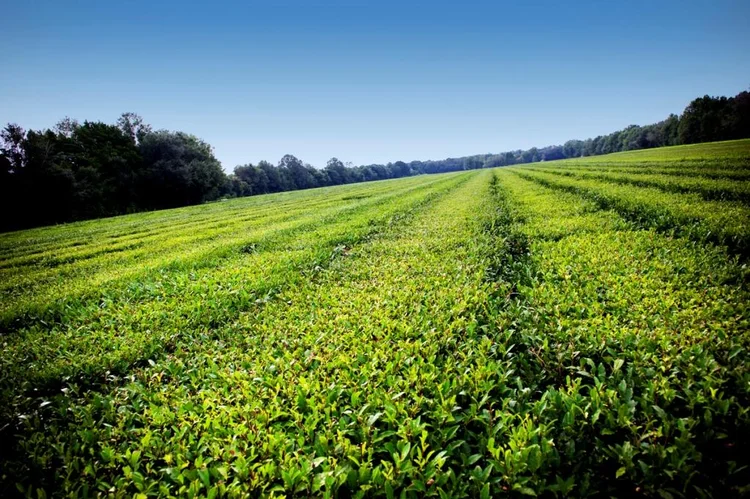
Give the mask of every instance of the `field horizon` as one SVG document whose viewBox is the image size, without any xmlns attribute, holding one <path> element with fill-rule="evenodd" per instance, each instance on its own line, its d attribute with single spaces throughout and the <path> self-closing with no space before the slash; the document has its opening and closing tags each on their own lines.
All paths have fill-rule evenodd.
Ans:
<svg viewBox="0 0 750 499">
<path fill-rule="evenodd" d="M 642 158 L 649 162 L 662 161 L 687 161 L 705 159 L 715 159 L 718 151 L 723 160 L 750 161 L 750 139 L 738 139 L 669 146 L 647 149 L 640 149 L 610 153 L 602 155 L 525 163 L 489 168 L 490 170 L 502 168 L 549 165 L 571 165 L 589 163 L 606 163 L 608 158 L 614 158 L 620 161 L 638 161 Z M 277 193 L 258 194 L 237 198 L 223 198 L 196 205 L 182 206 L 174 208 L 159 209 L 69 222 L 64 222 L 27 229 L 0 231 L 0 235 L 41 230 L 53 227 L 75 227 L 79 225 L 103 220 L 116 219 L 154 213 L 196 209 L 200 210 L 203 206 L 218 203 L 239 202 L 248 197 L 254 198 L 287 195 L 294 191 L 285 191 Z M 332 189 L 349 186 L 353 184 L 344 184 L 343 185 L 314 187 L 302 190 L 316 192 L 328 192 Z M 396 182 L 404 177 L 356 182 L 354 184 L 369 183 Z M 423 175 L 441 175 L 441 173 L 428 173 Z"/>
</svg>

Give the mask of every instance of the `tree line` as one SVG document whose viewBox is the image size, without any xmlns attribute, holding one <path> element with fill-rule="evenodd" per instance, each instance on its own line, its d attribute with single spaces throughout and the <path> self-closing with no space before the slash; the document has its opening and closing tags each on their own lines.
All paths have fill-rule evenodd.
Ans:
<svg viewBox="0 0 750 499">
<path fill-rule="evenodd" d="M 0 228 L 7 230 L 149 210 L 176 207 L 200 203 L 220 197 L 226 183 L 226 176 L 210 145 L 191 135 L 182 132 L 154 131 L 136 114 L 124 113 L 115 125 L 88 121 L 82 124 L 68 118 L 61 121 L 52 130 L 26 131 L 18 125 L 10 124 L 0 133 L 0 201 L 3 215 Z"/>
<path fill-rule="evenodd" d="M 225 197 L 236 197 L 436 173 L 494 167 L 595 155 L 639 149 L 750 137 L 750 92 L 744 91 L 733 97 L 701 97 L 692 101 L 680 116 L 672 114 L 661 122 L 644 126 L 633 125 L 610 134 L 584 140 L 570 140 L 563 144 L 494 154 L 484 154 L 433 161 L 416 161 L 354 166 L 333 158 L 320 170 L 291 155 L 285 155 L 276 166 L 266 161 L 234 167 L 233 174 L 225 174 L 210 145 L 193 135 L 178 131 L 154 130 L 137 114 L 125 113 L 113 124 L 63 119 L 52 129 L 28 132 L 16 124 L 8 124 L 0 133 L 0 230 L 10 230 L 113 215 L 197 204 Z"/>
<path fill-rule="evenodd" d="M 703 97 L 693 100 L 680 116 L 672 114 L 661 122 L 644 126 L 633 125 L 610 134 L 584 140 L 570 140 L 563 144 L 525 150 L 518 150 L 495 154 L 484 154 L 433 161 L 417 161 L 357 166 L 345 165 L 336 158 L 332 158 L 322 171 L 301 162 L 293 156 L 284 156 L 277 167 L 263 160 L 257 165 L 248 164 L 236 167 L 233 174 L 229 176 L 228 195 L 239 196 L 276 192 L 287 190 L 402 177 L 414 175 L 506 166 L 518 164 L 606 154 L 624 151 L 693 143 L 744 138 L 750 137 L 750 92 L 744 91 L 734 97 Z"/>
</svg>

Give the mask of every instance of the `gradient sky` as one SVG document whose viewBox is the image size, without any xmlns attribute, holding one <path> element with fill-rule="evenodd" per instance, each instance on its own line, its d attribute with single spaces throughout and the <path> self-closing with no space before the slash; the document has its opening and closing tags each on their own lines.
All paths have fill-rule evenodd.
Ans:
<svg viewBox="0 0 750 499">
<path fill-rule="evenodd" d="M 135 111 L 154 127 L 191 132 L 212 144 L 225 169 L 263 159 L 275 162 L 287 152 L 321 168 L 331 156 L 358 164 L 433 159 L 540 146 L 607 133 L 632 124 L 648 124 L 682 111 L 690 100 L 701 95 L 733 95 L 750 87 L 750 1 L 742 1 L 454 2 L 249 2 L 41 1 L 26 0 L 3 4 L 0 40 L 0 123 L 16 122 L 27 128 L 52 127 L 62 116 L 113 123 L 123 111 Z"/>
</svg>

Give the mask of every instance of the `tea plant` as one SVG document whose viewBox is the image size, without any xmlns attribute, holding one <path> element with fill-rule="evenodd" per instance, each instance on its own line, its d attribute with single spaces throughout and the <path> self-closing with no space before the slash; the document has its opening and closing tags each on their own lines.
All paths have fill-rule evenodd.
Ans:
<svg viewBox="0 0 750 499">
<path fill-rule="evenodd" d="M 578 178 L 556 175 L 528 168 L 517 170 L 523 178 L 531 179 L 545 186 L 577 193 L 596 201 L 598 207 L 605 209 L 613 209 L 625 217 L 645 227 L 653 227 L 657 229 L 691 237 L 699 241 L 707 241 L 726 246 L 744 258 L 748 256 L 750 249 L 750 208 L 738 202 L 720 201 L 707 201 L 697 194 L 677 194 L 654 188 L 615 184 L 594 179 Z"/>
<path fill-rule="evenodd" d="M 578 178 L 593 179 L 598 179 L 610 182 L 645 187 L 655 187 L 664 191 L 680 193 L 697 193 L 707 200 L 718 200 L 750 202 L 750 182 L 737 182 L 730 179 L 720 179 L 686 176 L 678 176 L 665 174 L 662 170 L 646 173 L 616 172 L 586 169 L 573 169 L 569 168 L 557 169 L 545 168 L 545 172 Z"/>
<path fill-rule="evenodd" d="M 426 497 L 565 496 L 732 497 L 750 494 L 750 367 L 750 317 L 747 189 L 742 180 L 750 171 L 750 141 L 733 141 L 463 173 L 427 176 L 272 195 L 0 235 L 0 323 L 3 345 L 0 357 L 0 496 L 216 497 L 223 496 Z"/>
</svg>

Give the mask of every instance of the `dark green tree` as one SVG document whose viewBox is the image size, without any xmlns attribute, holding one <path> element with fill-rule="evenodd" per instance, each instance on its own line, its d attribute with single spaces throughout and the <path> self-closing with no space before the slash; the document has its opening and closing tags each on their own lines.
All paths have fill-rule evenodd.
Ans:
<svg viewBox="0 0 750 499">
<path fill-rule="evenodd" d="M 195 136 L 181 132 L 158 131 L 145 134 L 138 147 L 143 158 L 144 173 L 142 177 L 141 190 L 143 194 L 143 204 L 149 208 L 164 208 L 196 204 L 217 198 L 225 180 L 225 175 L 218 160 L 214 156 L 211 146 Z"/>
</svg>

